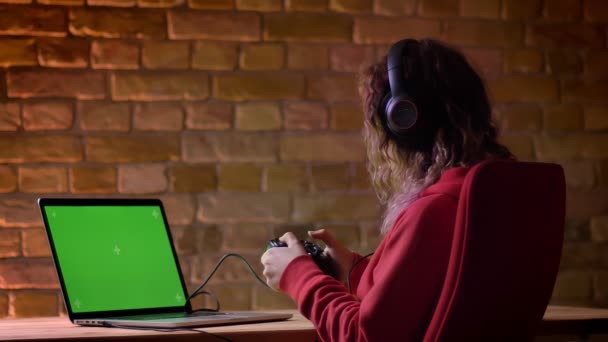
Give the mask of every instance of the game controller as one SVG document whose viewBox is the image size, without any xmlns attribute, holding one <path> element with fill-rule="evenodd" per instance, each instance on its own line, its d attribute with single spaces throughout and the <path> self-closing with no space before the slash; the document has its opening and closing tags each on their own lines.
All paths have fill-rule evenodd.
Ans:
<svg viewBox="0 0 608 342">
<path fill-rule="evenodd" d="M 312 242 L 305 240 L 301 240 L 301 244 L 302 243 L 307 254 L 311 256 L 313 260 L 319 267 L 324 273 L 338 280 L 337 272 L 337 268 L 335 262 L 328 256 L 324 252 L 322 248 L 318 245 Z M 287 244 L 277 239 L 273 239 L 267 243 L 266 250 L 277 247 L 287 247 Z"/>
</svg>

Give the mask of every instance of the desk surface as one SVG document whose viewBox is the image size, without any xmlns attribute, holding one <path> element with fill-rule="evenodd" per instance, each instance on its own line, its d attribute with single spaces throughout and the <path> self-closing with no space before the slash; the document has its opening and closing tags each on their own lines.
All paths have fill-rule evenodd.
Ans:
<svg viewBox="0 0 608 342">
<path fill-rule="evenodd" d="M 223 340 L 210 334 L 220 335 L 234 341 L 283 341 L 287 339 L 292 342 L 314 341 L 316 335 L 313 324 L 296 311 L 287 311 L 295 316 L 289 320 L 284 321 L 261 323 L 232 325 L 170 331 L 141 330 L 97 327 L 85 327 L 72 324 L 67 317 L 53 317 L 0 320 L 0 340 L 38 341 L 57 340 L 66 341 L 83 340 L 108 341 L 132 341 L 136 340 L 155 341 L 221 341 Z"/>
<path fill-rule="evenodd" d="M 220 335 L 234 341 L 290 341 L 288 342 L 314 341 L 315 333 L 313 325 L 297 312 L 289 311 L 295 316 L 289 321 L 236 325 L 181 331 L 165 332 L 95 327 L 83 327 L 74 325 L 65 317 L 34 318 L 24 319 L 8 319 L 0 320 L 0 340 L 14 340 L 27 341 L 56 340 L 67 341 L 84 340 L 111 341 L 132 341 L 136 340 L 157 341 L 221 341 L 221 339 L 206 333 Z M 608 332 L 608 309 L 579 308 L 573 307 L 549 306 L 545 315 L 540 334 L 582 333 L 597 332 Z"/>
</svg>

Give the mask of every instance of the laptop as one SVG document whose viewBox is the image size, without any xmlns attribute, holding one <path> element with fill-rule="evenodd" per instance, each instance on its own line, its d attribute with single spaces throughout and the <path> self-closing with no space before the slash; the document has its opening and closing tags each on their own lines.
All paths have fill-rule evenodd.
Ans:
<svg viewBox="0 0 608 342">
<path fill-rule="evenodd" d="M 161 201 L 157 199 L 78 199 L 40 198 L 38 202 L 46 230 L 69 318 L 74 324 L 83 325 L 124 327 L 177 328 L 273 321 L 289 319 L 293 315 L 282 313 L 233 312 L 192 312 L 186 287 Z"/>
</svg>

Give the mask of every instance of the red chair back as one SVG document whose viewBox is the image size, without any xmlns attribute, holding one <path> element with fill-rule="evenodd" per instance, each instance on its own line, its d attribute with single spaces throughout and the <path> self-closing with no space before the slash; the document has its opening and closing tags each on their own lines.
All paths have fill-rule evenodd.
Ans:
<svg viewBox="0 0 608 342">
<path fill-rule="evenodd" d="M 532 341 L 550 299 L 558 271 L 563 241 L 565 212 L 565 180 L 561 166 L 554 164 L 508 161 L 485 161 L 473 167 L 466 176 L 461 191 L 451 252 L 445 283 L 424 340 L 425 342 L 448 341 Z"/>
</svg>

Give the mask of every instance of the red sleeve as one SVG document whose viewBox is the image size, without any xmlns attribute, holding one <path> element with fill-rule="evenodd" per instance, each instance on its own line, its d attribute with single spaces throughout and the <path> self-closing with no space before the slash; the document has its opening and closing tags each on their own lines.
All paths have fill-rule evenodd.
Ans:
<svg viewBox="0 0 608 342">
<path fill-rule="evenodd" d="M 374 285 L 361 301 L 349 293 L 341 283 L 322 273 L 309 256 L 302 256 L 295 259 L 287 266 L 280 283 L 280 287 L 295 300 L 302 314 L 313 322 L 320 337 L 325 341 L 408 341 L 421 340 L 432 315 L 445 276 L 456 212 L 456 200 L 445 195 L 438 194 L 424 197 L 414 202 L 400 218 L 387 236 L 382 253 L 376 256 L 379 260 L 373 274 Z"/>
</svg>

